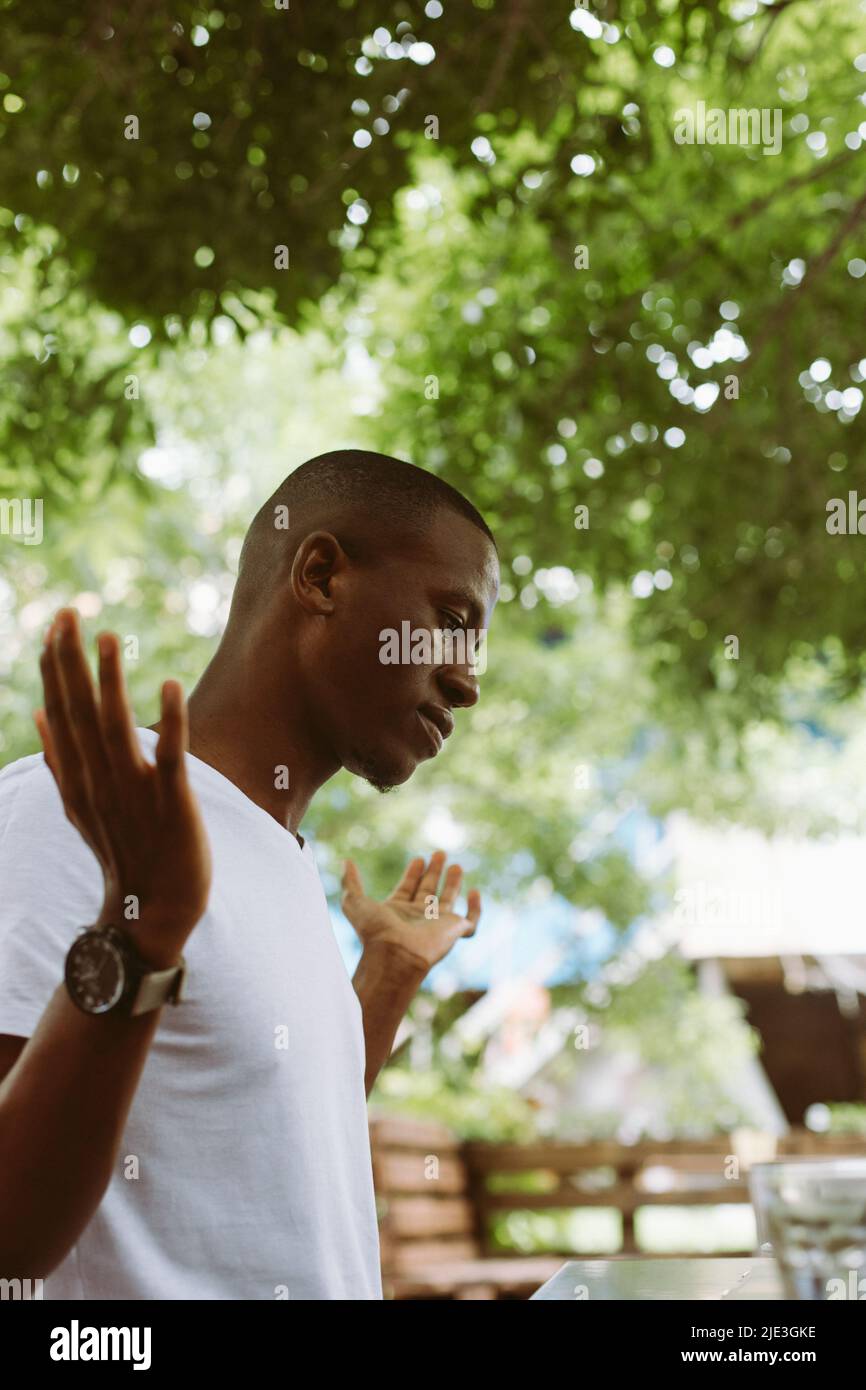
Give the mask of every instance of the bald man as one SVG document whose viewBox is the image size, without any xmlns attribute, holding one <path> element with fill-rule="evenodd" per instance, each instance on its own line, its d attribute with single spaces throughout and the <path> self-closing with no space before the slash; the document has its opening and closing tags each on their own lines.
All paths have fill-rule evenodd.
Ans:
<svg viewBox="0 0 866 1390">
<path fill-rule="evenodd" d="M 98 638 L 99 690 L 95 691 L 74 610 L 61 610 L 49 629 L 40 661 L 46 702 L 35 718 L 45 753 L 19 760 L 0 773 L 0 1278 L 44 1281 L 43 1297 L 61 1299 L 378 1299 L 382 1297 L 365 1098 L 390 1051 L 399 1022 L 428 970 L 478 924 L 481 898 L 473 889 L 458 913 L 459 865 L 444 871 L 444 854 L 413 860 L 385 903 L 368 898 L 355 864 L 345 866 L 343 908 L 362 941 L 361 959 L 351 981 L 337 947 L 312 850 L 298 828 L 316 791 L 342 767 L 386 792 L 441 750 L 459 711 L 479 698 L 473 652 L 484 635 L 499 591 L 494 539 L 475 507 L 442 480 L 405 462 L 361 451 L 338 451 L 310 461 L 292 473 L 257 514 L 246 536 L 229 619 L 219 647 L 186 704 L 177 682 L 164 682 L 159 722 L 134 729 L 114 634 Z M 383 659 L 383 636 L 408 624 L 410 634 L 468 634 L 468 643 L 438 645 L 435 658 Z M 424 913 L 431 895 L 438 897 L 438 918 Z"/>
</svg>

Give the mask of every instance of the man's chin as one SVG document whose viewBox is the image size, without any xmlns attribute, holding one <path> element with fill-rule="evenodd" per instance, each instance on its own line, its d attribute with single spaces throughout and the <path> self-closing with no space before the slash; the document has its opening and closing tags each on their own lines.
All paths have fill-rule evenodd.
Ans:
<svg viewBox="0 0 866 1390">
<path fill-rule="evenodd" d="M 350 773 L 366 781 L 380 793 L 386 794 L 409 780 L 416 768 L 418 762 L 404 757 L 395 759 L 372 755 L 363 756 L 357 755 L 351 760 L 343 764 Z"/>
<path fill-rule="evenodd" d="M 394 782 L 386 783 L 381 780 L 377 777 L 370 776 L 365 779 L 376 791 L 383 795 L 395 790 L 399 784 Z"/>
</svg>

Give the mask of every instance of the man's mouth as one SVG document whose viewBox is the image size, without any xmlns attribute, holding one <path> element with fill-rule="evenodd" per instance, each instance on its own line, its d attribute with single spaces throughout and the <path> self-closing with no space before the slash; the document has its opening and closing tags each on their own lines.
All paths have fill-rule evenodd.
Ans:
<svg viewBox="0 0 866 1390">
<path fill-rule="evenodd" d="M 419 719 L 434 749 L 434 754 L 438 754 L 442 749 L 445 739 L 449 737 L 454 727 L 454 718 L 450 710 L 431 704 L 417 711 Z"/>
<path fill-rule="evenodd" d="M 431 746 L 434 756 L 440 752 L 444 744 L 444 738 L 442 733 L 438 727 L 434 724 L 430 718 L 418 711 L 417 716 Z"/>
</svg>

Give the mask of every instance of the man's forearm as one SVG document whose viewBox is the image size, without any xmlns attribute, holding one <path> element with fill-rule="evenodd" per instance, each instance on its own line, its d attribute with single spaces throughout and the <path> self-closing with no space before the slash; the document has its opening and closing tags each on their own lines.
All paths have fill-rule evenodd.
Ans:
<svg viewBox="0 0 866 1390">
<path fill-rule="evenodd" d="M 385 946 L 368 946 L 363 952 L 353 979 L 353 985 L 361 1003 L 366 1054 L 365 1085 L 368 1096 L 382 1067 L 390 1055 L 397 1029 L 426 974 L 426 967 L 399 947 Z"/>
<path fill-rule="evenodd" d="M 137 1016 L 88 1016 L 76 1008 L 63 984 L 54 993 L 36 1029 L 0 1087 L 0 1277 L 45 1278 L 65 1258 L 98 1207 L 111 1178 L 129 1110 L 155 1033 L 160 1010 Z"/>
</svg>

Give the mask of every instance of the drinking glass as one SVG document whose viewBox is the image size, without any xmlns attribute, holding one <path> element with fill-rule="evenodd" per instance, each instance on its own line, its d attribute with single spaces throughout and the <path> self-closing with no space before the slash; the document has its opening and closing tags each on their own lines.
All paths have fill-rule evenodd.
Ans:
<svg viewBox="0 0 866 1390">
<path fill-rule="evenodd" d="M 757 1222 L 759 1244 L 768 1243 L 776 1259 L 787 1299 L 816 1300 L 866 1297 L 866 1158 L 818 1158 L 804 1157 L 754 1164 L 749 1173 L 749 1185 Z"/>
</svg>

